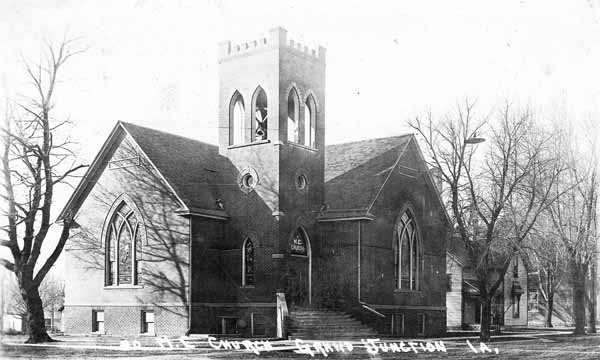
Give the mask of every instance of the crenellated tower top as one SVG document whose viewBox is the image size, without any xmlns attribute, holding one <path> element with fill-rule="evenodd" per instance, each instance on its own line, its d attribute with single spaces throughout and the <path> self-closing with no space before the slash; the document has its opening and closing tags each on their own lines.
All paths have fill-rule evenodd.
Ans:
<svg viewBox="0 0 600 360">
<path fill-rule="evenodd" d="M 270 36 L 234 45 L 231 41 L 227 41 L 219 43 L 219 62 L 225 61 L 232 58 L 266 50 L 271 50 L 275 48 L 285 48 L 291 50 L 320 62 L 325 62 L 326 54 L 326 50 L 322 45 L 315 48 L 310 47 L 287 37 L 287 30 L 277 26 L 269 31 Z"/>
</svg>

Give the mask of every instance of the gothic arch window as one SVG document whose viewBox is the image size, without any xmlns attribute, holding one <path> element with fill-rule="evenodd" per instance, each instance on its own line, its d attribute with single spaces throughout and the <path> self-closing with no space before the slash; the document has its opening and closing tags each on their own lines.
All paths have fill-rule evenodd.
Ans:
<svg viewBox="0 0 600 360">
<path fill-rule="evenodd" d="M 255 259 L 254 244 L 250 238 L 246 238 L 242 246 L 242 286 L 254 286 L 255 282 Z"/>
<path fill-rule="evenodd" d="M 421 258 L 420 239 L 414 218 L 410 211 L 406 210 L 400 217 L 396 227 L 395 246 L 395 260 L 396 288 L 404 290 L 419 290 L 420 286 L 419 279 L 419 266 Z"/>
<path fill-rule="evenodd" d="M 304 133 L 304 145 L 316 148 L 316 107 L 314 99 L 310 94 L 305 102 L 304 107 L 304 124 L 305 128 Z"/>
<path fill-rule="evenodd" d="M 236 91 L 232 97 L 230 104 L 229 131 L 229 137 L 230 145 L 235 145 L 244 143 L 244 122 L 245 108 L 243 98 L 240 93 Z"/>
<path fill-rule="evenodd" d="M 121 200 L 112 212 L 109 218 L 109 222 L 106 229 L 106 271 L 105 282 L 106 286 L 137 285 L 140 283 L 139 272 L 142 258 L 141 256 L 142 252 L 144 228 L 140 218 L 139 211 L 135 210 L 134 205 L 125 200 Z"/>
<path fill-rule="evenodd" d="M 267 124 L 268 116 L 268 105 L 267 96 L 263 88 L 259 86 L 256 90 L 253 96 L 252 103 L 252 114 L 253 118 L 252 127 L 252 138 L 254 141 L 267 139 L 267 132 L 268 128 Z"/>
<path fill-rule="evenodd" d="M 246 239 L 242 245 L 242 286 L 254 286 L 254 244 L 250 238 L 246 238 Z"/>
<path fill-rule="evenodd" d="M 288 98 L 288 110 L 287 133 L 287 140 L 298 143 L 299 141 L 299 99 L 296 91 L 293 87 L 290 91 Z"/>
</svg>

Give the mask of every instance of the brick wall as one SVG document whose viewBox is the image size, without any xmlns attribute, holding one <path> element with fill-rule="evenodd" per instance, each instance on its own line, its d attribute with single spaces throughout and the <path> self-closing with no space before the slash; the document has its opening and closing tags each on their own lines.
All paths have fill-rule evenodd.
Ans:
<svg viewBox="0 0 600 360">
<path fill-rule="evenodd" d="M 114 320 L 114 331 L 121 334 L 130 331 L 134 334 L 138 334 L 140 306 L 156 307 L 157 303 L 186 307 L 188 293 L 188 257 L 189 225 L 188 220 L 175 214 L 175 210 L 180 207 L 178 201 L 153 167 L 141 154 L 132 141 L 125 136 L 106 160 L 105 164 L 112 159 L 134 158 L 141 156 L 140 164 L 116 169 L 104 168 L 82 204 L 75 218 L 80 227 L 74 230 L 66 245 L 65 257 L 67 272 L 65 276 L 65 332 L 88 332 L 91 325 L 91 309 L 95 306 L 109 306 L 105 314 L 107 326 Z M 116 286 L 106 286 L 106 239 L 103 235 L 103 228 L 109 216 L 110 209 L 125 196 L 138 209 L 147 239 L 142 245 L 138 285 Z M 166 314 L 157 316 L 157 332 L 181 332 L 182 326 L 187 327 L 187 321 L 181 320 L 182 314 L 175 317 Z"/>
<path fill-rule="evenodd" d="M 384 333 L 389 333 L 390 317 L 394 312 L 404 314 L 406 321 L 406 335 L 412 336 L 417 334 L 412 327 L 418 313 L 426 314 L 426 335 L 444 334 L 446 326 L 446 241 L 448 234 L 448 227 L 443 217 L 443 211 L 433 191 L 433 185 L 426 182 L 424 168 L 416 156 L 416 148 L 409 148 L 400 162 L 404 166 L 422 170 L 421 175 L 414 179 L 395 173 L 391 176 L 370 211 L 377 217 L 374 221 L 361 221 L 361 246 L 360 299 L 388 315 L 384 321 L 366 315 L 362 316 L 358 311 L 355 315 Z M 323 267 L 319 273 L 320 279 L 319 285 L 329 290 L 322 295 L 333 294 L 340 298 L 338 302 L 356 302 L 358 295 L 358 256 L 357 252 L 359 225 L 356 221 L 320 224 L 322 244 L 319 260 Z M 397 291 L 395 282 L 393 234 L 398 216 L 408 203 L 413 210 L 422 240 L 422 256 L 421 287 L 419 291 Z M 329 299 L 324 299 L 325 302 L 336 302 Z"/>
<path fill-rule="evenodd" d="M 92 313 L 95 309 L 104 311 L 104 334 L 109 335 L 136 337 L 141 336 L 142 310 L 150 310 L 154 311 L 155 321 L 156 336 L 180 336 L 185 334 L 188 327 L 187 320 L 187 312 L 185 307 L 169 306 L 164 307 L 144 306 L 65 306 L 64 315 L 64 332 L 70 334 L 92 334 Z"/>
</svg>

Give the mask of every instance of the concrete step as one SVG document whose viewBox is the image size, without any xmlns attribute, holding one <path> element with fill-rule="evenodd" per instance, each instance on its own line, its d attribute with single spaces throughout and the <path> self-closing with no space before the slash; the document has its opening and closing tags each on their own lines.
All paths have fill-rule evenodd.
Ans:
<svg viewBox="0 0 600 360">
<path fill-rule="evenodd" d="M 290 334 L 290 338 L 311 339 L 358 339 L 376 336 L 377 332 L 365 325 L 348 314 L 341 312 L 322 309 L 308 308 L 294 308 L 290 313 L 291 320 L 289 326 Z"/>
</svg>

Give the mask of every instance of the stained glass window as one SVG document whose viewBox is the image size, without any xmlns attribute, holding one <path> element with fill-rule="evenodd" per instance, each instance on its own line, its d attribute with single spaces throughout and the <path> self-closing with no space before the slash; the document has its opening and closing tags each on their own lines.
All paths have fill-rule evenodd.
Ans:
<svg viewBox="0 0 600 360">
<path fill-rule="evenodd" d="M 396 252 L 395 256 L 396 271 L 395 269 L 396 279 L 396 287 L 399 289 L 414 290 L 419 290 L 419 272 L 420 256 L 419 239 L 412 216 L 407 212 L 403 213 L 397 226 Z"/>
<path fill-rule="evenodd" d="M 254 245 L 250 239 L 246 239 L 243 245 L 243 271 L 242 286 L 250 286 L 254 285 Z"/>
<path fill-rule="evenodd" d="M 106 285 L 131 285 L 138 284 L 139 276 L 138 271 L 141 258 L 142 236 L 140 228 L 140 224 L 132 208 L 123 201 L 117 208 L 112 217 L 107 232 L 106 264 L 107 268 L 106 274 Z"/>
</svg>

